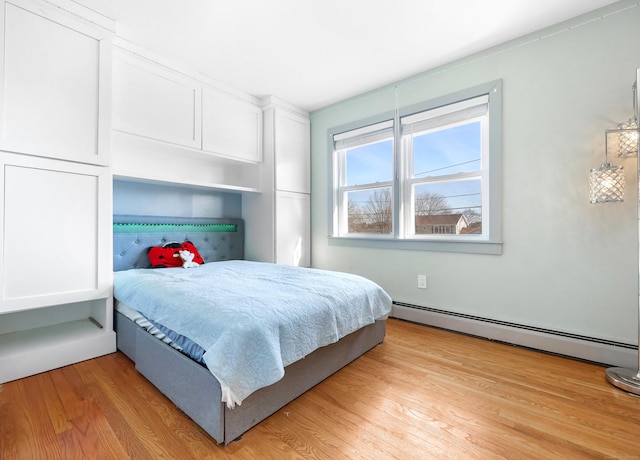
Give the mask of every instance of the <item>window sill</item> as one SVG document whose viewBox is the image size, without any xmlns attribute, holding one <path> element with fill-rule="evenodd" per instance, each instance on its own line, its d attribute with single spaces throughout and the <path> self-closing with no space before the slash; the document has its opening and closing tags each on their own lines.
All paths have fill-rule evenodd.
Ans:
<svg viewBox="0 0 640 460">
<path fill-rule="evenodd" d="M 384 249 L 411 250 L 439 252 L 465 253 L 495 255 L 502 255 L 502 242 L 478 241 L 459 241 L 451 240 L 441 241 L 407 240 L 385 238 L 367 237 L 336 237 L 328 236 L 329 244 L 337 246 L 366 247 Z"/>
</svg>

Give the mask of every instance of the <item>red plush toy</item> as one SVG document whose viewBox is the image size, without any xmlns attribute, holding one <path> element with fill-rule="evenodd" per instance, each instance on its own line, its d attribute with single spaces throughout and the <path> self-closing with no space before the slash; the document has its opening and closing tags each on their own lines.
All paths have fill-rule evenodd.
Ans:
<svg viewBox="0 0 640 460">
<path fill-rule="evenodd" d="M 162 246 L 155 246 L 151 247 L 147 250 L 147 254 L 152 267 L 153 268 L 158 268 L 179 267 L 183 266 L 183 261 L 179 254 L 180 251 L 189 251 L 194 255 L 193 262 L 201 265 L 205 262 L 198 252 L 195 246 L 190 241 L 186 241 L 183 243 L 179 243 L 175 242 L 167 243 Z"/>
</svg>

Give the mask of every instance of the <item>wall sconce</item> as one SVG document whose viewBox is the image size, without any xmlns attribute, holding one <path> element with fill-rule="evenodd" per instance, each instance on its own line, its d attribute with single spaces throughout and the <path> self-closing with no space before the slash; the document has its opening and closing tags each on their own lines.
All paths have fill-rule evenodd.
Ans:
<svg viewBox="0 0 640 460">
<path fill-rule="evenodd" d="M 629 121 L 618 124 L 617 128 L 605 130 L 605 161 L 600 168 L 591 169 L 590 176 L 590 203 L 622 202 L 624 197 L 625 178 L 623 166 L 612 166 L 607 160 L 610 149 L 617 152 L 618 157 L 638 156 L 638 140 L 639 134 L 637 116 L 637 81 L 632 85 L 634 116 Z"/>
<path fill-rule="evenodd" d="M 590 203 L 622 202 L 624 197 L 625 178 L 623 166 L 614 166 L 607 162 L 607 143 L 605 140 L 605 162 L 598 168 L 591 169 L 590 174 Z M 605 138 L 608 136 L 605 132 Z"/>
<path fill-rule="evenodd" d="M 625 122 L 618 124 L 617 129 L 609 130 L 607 131 L 617 134 L 617 148 L 619 157 L 636 156 L 638 155 L 638 140 L 639 136 L 638 127 L 638 122 L 637 93 L 637 82 L 632 86 L 633 96 L 633 110 L 634 116 Z"/>
</svg>

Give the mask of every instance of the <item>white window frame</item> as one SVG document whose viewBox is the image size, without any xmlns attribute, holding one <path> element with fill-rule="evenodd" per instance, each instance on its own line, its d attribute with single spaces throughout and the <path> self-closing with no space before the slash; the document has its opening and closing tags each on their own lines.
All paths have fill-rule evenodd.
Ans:
<svg viewBox="0 0 640 460">
<path fill-rule="evenodd" d="M 502 254 L 501 214 L 502 192 L 502 82 L 498 80 L 410 106 L 397 108 L 393 111 L 330 129 L 328 133 L 329 169 L 332 173 L 329 178 L 329 237 L 334 244 L 399 249 L 490 254 Z M 418 119 L 426 113 L 437 116 L 464 106 L 466 102 L 485 97 L 489 108 L 486 119 L 488 125 L 483 132 L 483 156 L 481 169 L 473 173 L 456 175 L 445 179 L 455 180 L 464 179 L 479 173 L 482 189 L 482 235 L 449 235 L 445 234 L 417 235 L 405 229 L 415 229 L 411 195 L 412 185 L 423 180 L 409 179 L 410 161 L 402 152 L 402 123 Z M 340 188 L 344 165 L 336 154 L 335 140 L 349 136 L 359 129 L 393 119 L 394 133 L 394 179 L 392 187 L 393 201 L 393 235 L 350 233 L 344 232 L 344 226 L 340 227 L 339 212 L 344 212 L 343 192 Z M 436 180 L 444 179 L 440 175 Z"/>
</svg>

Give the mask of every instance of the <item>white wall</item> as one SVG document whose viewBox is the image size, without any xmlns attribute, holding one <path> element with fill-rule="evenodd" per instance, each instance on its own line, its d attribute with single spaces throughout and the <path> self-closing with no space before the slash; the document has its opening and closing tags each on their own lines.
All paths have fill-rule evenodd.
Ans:
<svg viewBox="0 0 640 460">
<path fill-rule="evenodd" d="M 229 193 L 214 191 L 202 188 L 150 183 L 130 180 L 114 180 L 113 189 L 113 213 L 124 215 L 165 216 L 188 217 L 217 217 L 240 218 L 242 214 L 242 208 L 241 195 L 237 193 Z"/>
<path fill-rule="evenodd" d="M 591 205 L 588 201 L 588 174 L 590 169 L 604 162 L 604 131 L 633 115 L 631 87 L 640 64 L 640 6 L 634 1 L 622 1 L 609 7 L 471 57 L 312 113 L 312 266 L 362 274 L 381 284 L 396 301 L 631 344 L 638 344 L 638 280 L 636 158 L 610 161 L 625 166 L 628 186 L 624 204 Z M 401 106 L 440 96 L 496 79 L 503 79 L 503 252 L 500 256 L 367 248 L 334 244 L 327 237 L 328 192 L 327 129 L 395 108 L 393 86 L 397 86 Z M 416 288 L 416 274 L 427 274 L 428 290 Z M 397 52 L 411 52 L 409 46 Z"/>
</svg>

